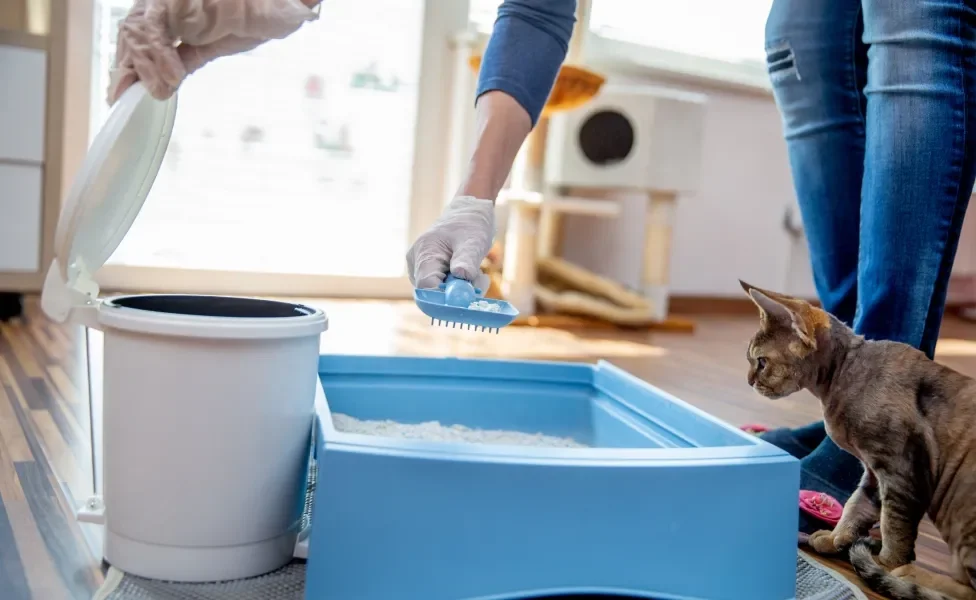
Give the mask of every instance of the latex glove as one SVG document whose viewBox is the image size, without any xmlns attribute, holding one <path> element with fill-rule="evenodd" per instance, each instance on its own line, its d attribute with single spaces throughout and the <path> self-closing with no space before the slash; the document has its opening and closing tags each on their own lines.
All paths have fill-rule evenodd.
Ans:
<svg viewBox="0 0 976 600">
<path fill-rule="evenodd" d="M 272 39 L 281 39 L 296 31 L 306 22 L 317 18 L 318 14 L 300 0 L 137 0 L 119 26 L 115 64 L 108 92 L 109 103 L 113 104 L 124 91 L 137 81 L 141 81 L 154 98 L 165 99 L 173 95 L 185 77 L 216 58 L 250 50 Z"/>
<path fill-rule="evenodd" d="M 480 270 L 481 264 L 491 247 L 495 231 L 493 202 L 469 196 L 455 197 L 434 224 L 416 240 L 407 253 L 408 274 L 411 282 L 416 288 L 435 288 L 445 279 L 448 272 L 459 278 L 467 279 L 483 291 L 487 290 L 490 278 Z"/>
</svg>

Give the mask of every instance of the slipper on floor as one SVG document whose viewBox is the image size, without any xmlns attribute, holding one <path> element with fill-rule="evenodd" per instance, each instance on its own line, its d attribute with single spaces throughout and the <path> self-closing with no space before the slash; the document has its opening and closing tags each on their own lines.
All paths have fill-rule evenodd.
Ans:
<svg viewBox="0 0 976 600">
<path fill-rule="evenodd" d="M 746 424 L 741 426 L 740 425 L 740 429 L 745 432 L 755 435 L 758 435 L 770 431 L 770 428 L 759 424 Z"/>
<path fill-rule="evenodd" d="M 826 493 L 808 490 L 801 490 L 799 494 L 799 508 L 805 513 L 833 527 L 837 525 L 843 512 L 843 506 L 834 498 Z"/>
</svg>

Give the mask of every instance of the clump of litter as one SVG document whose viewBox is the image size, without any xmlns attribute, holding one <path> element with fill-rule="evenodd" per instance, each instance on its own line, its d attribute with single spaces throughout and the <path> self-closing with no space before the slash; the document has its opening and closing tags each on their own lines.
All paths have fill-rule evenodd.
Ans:
<svg viewBox="0 0 976 600">
<path fill-rule="evenodd" d="M 481 311 L 492 312 L 496 313 L 501 311 L 501 308 L 498 304 L 489 302 L 485 300 L 477 300 L 469 304 L 468 308 Z"/>
<path fill-rule="evenodd" d="M 340 432 L 418 440 L 488 444 L 567 448 L 585 448 L 586 446 L 571 438 L 550 436 L 539 433 L 532 434 L 514 431 L 473 429 L 460 425 L 445 426 L 435 420 L 416 424 L 406 424 L 388 420 L 362 420 L 340 413 L 333 413 L 332 417 L 334 426 Z"/>
</svg>

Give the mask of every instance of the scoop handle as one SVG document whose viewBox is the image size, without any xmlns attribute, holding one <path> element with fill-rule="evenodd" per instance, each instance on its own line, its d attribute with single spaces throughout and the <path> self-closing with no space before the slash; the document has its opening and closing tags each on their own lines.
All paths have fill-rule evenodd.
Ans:
<svg viewBox="0 0 976 600">
<path fill-rule="evenodd" d="M 444 282 L 438 287 L 445 292 L 445 304 L 453 306 L 466 308 L 473 302 L 483 295 L 483 291 L 479 288 L 474 287 L 470 281 L 448 274 Z"/>
</svg>

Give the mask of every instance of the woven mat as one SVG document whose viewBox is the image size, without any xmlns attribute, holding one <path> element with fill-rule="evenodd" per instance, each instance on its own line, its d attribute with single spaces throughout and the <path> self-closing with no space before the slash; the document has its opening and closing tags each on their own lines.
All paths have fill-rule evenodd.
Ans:
<svg viewBox="0 0 976 600">
<path fill-rule="evenodd" d="M 92 600 L 304 600 L 305 562 L 297 560 L 276 571 L 259 577 L 226 582 L 204 583 L 177 583 L 145 579 L 124 573 L 113 567 L 109 569 L 104 583 L 94 596 Z M 796 566 L 797 573 L 796 600 L 867 600 L 864 594 L 838 573 L 825 567 L 798 551 Z M 317 479 L 317 470 L 314 459 L 310 459 L 310 469 L 302 524 L 303 528 L 310 523 L 312 503 Z"/>
<path fill-rule="evenodd" d="M 297 561 L 275 572 L 255 578 L 230 582 L 199 584 L 187 584 L 171 583 L 148 580 L 124 574 L 114 568 L 110 569 L 104 585 L 93 600 L 304 600 L 305 563 Z M 798 553 L 796 600 L 866 600 L 866 596 L 839 574 L 820 565 L 802 553 Z"/>
</svg>

